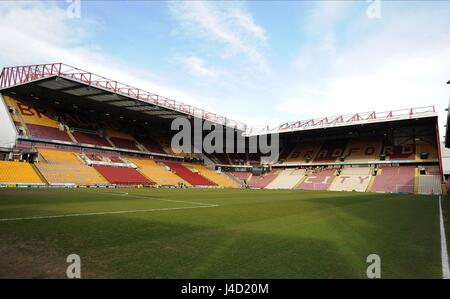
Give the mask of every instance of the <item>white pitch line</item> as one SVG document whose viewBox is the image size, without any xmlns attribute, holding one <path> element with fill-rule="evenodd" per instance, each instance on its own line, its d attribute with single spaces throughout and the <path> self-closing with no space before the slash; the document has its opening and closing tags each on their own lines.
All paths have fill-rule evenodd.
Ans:
<svg viewBox="0 0 450 299">
<path fill-rule="evenodd" d="M 178 210 L 187 209 L 208 208 L 217 207 L 217 205 L 209 205 L 205 206 L 193 206 L 187 207 L 165 208 L 150 209 L 134 210 L 104 212 L 80 213 L 72 214 L 50 215 L 38 216 L 25 217 L 15 218 L 0 218 L 0 222 L 14 221 L 25 220 L 48 219 L 59 218 L 71 217 L 90 216 L 102 215 L 117 214 L 138 213 L 143 212 L 141 213 L 148 212 L 163 211 Z"/>
<path fill-rule="evenodd" d="M 108 195 L 123 196 L 131 197 L 136 198 L 142 198 L 146 199 L 162 201 L 169 202 L 184 203 L 191 204 L 195 204 L 204 206 L 208 206 L 215 207 L 220 205 L 198 202 L 185 201 L 177 200 L 172 200 L 168 199 L 156 198 L 148 196 L 140 195 L 131 195 L 127 193 L 106 192 L 105 192 L 99 192 L 98 194 Z"/>
<path fill-rule="evenodd" d="M 441 253 L 442 267 L 443 279 L 450 279 L 449 259 L 448 256 L 447 245 L 445 232 L 441 202 L 441 196 L 439 196 L 439 203 L 440 221 L 440 225 L 441 245 Z"/>
</svg>

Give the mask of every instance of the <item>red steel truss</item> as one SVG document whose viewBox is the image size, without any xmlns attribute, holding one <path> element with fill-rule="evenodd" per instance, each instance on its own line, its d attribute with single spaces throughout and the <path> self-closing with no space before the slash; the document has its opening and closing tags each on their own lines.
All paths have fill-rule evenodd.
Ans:
<svg viewBox="0 0 450 299">
<path fill-rule="evenodd" d="M 50 64 L 46 64 L 22 66 L 3 67 L 0 77 L 0 90 L 11 87 L 45 78 L 53 77 L 57 76 L 70 79 L 81 83 L 96 87 L 158 106 L 213 122 L 222 125 L 238 129 L 245 132 L 245 136 L 306 130 L 321 128 L 353 125 L 424 117 L 436 115 L 435 106 L 429 106 L 381 112 L 377 112 L 373 111 L 361 113 L 343 115 L 292 122 L 288 122 L 274 128 L 265 127 L 256 129 L 248 127 L 243 123 L 232 120 L 214 113 L 155 94 L 104 77 L 61 63 L 54 63 Z"/>
<path fill-rule="evenodd" d="M 92 73 L 61 63 L 20 66 L 3 67 L 0 77 L 0 89 L 3 89 L 45 78 L 53 77 L 57 76 L 77 81 L 81 83 L 100 88 L 148 103 L 202 119 L 210 121 L 214 123 L 246 131 L 247 127 L 244 123 L 232 120 L 214 113 L 155 94 Z"/>
<path fill-rule="evenodd" d="M 270 128 L 267 126 L 261 129 L 248 131 L 247 135 L 256 135 L 297 131 L 307 130 L 321 128 L 356 125 L 357 124 L 367 124 L 379 122 L 399 120 L 418 118 L 437 115 L 434 106 L 423 106 L 425 107 L 412 108 L 379 112 L 374 111 L 336 116 L 305 120 L 293 122 L 288 122 L 274 128 Z"/>
</svg>

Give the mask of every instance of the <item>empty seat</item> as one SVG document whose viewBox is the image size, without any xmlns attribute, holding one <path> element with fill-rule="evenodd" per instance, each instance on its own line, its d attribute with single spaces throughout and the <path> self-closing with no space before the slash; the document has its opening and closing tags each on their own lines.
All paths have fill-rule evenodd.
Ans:
<svg viewBox="0 0 450 299">
<path fill-rule="evenodd" d="M 194 186 L 216 186 L 217 184 L 209 180 L 197 173 L 193 172 L 180 163 L 178 162 L 168 161 L 164 161 L 164 165 L 165 164 L 171 168 L 175 173 L 189 183 Z"/>
<path fill-rule="evenodd" d="M 249 172 L 227 172 L 227 174 L 232 176 L 242 183 L 248 183 L 251 173 Z"/>
<path fill-rule="evenodd" d="M 369 171 L 365 171 L 365 174 L 361 173 L 362 174 L 348 174 L 342 173 L 334 179 L 330 186 L 328 190 L 335 191 L 352 191 L 365 192 L 371 180 L 372 175 L 368 174 Z"/>
<path fill-rule="evenodd" d="M 303 163 L 312 161 L 315 157 L 320 148 L 320 142 L 301 142 L 291 151 L 286 159 L 285 163 L 289 164 L 290 163 Z"/>
<path fill-rule="evenodd" d="M 112 147 L 110 143 L 104 138 L 97 134 L 90 133 L 78 131 L 74 131 L 72 134 L 78 143 L 88 144 L 95 145 L 99 146 Z"/>
<path fill-rule="evenodd" d="M 414 144 L 405 144 L 407 145 L 386 146 L 385 145 L 382 152 L 386 157 L 386 159 L 391 160 L 415 160 L 416 158 L 416 149 Z"/>
<path fill-rule="evenodd" d="M 191 163 L 190 166 L 196 169 L 199 173 L 201 175 L 205 177 L 216 184 L 220 186 L 227 187 L 240 187 L 240 185 L 223 174 L 215 171 L 208 168 L 204 165 Z"/>
<path fill-rule="evenodd" d="M 139 149 L 136 144 L 133 140 L 119 138 L 115 137 L 111 137 L 110 140 L 114 145 L 117 148 L 119 148 L 133 150 L 139 151 Z"/>
<path fill-rule="evenodd" d="M 36 172 L 32 165 L 26 162 L 0 161 L 0 182 L 3 183 L 43 183 L 39 176 Z"/>
<path fill-rule="evenodd" d="M 273 170 L 272 171 L 266 174 L 259 176 L 253 175 L 248 183 L 249 186 L 253 188 L 257 188 L 262 189 L 264 188 L 270 183 L 277 177 L 277 171 Z"/>
<path fill-rule="evenodd" d="M 347 145 L 346 149 L 344 153 L 344 157 L 346 162 L 364 162 L 369 161 L 378 160 L 381 151 L 382 145 L 382 140 L 375 138 L 354 138 L 356 139 L 351 139 Z"/>
<path fill-rule="evenodd" d="M 376 192 L 386 192 L 397 193 L 401 192 L 408 193 L 414 193 L 414 186 L 415 166 L 384 166 L 379 168 L 373 184 L 369 191 Z"/>
<path fill-rule="evenodd" d="M 109 182 L 113 184 L 128 185 L 148 185 L 153 184 L 153 182 L 133 168 L 121 167 L 106 166 L 100 165 L 94 165 L 93 167 L 106 178 Z"/>
<path fill-rule="evenodd" d="M 76 153 L 72 152 L 49 149 L 38 149 L 38 151 L 45 160 L 35 164 L 41 173 L 50 184 L 66 184 L 87 185 L 108 184 L 108 182 L 92 167 L 85 165 L 78 157 Z"/>
<path fill-rule="evenodd" d="M 314 160 L 314 162 L 331 162 L 329 163 L 335 162 L 341 157 L 343 156 L 345 147 L 346 147 L 347 141 L 348 140 L 343 139 L 340 139 L 336 140 L 332 140 L 326 141 L 323 143 Z"/>
<path fill-rule="evenodd" d="M 285 169 L 280 172 L 279 172 L 277 177 L 270 183 L 266 186 L 266 189 L 291 189 L 295 187 L 300 181 L 303 178 L 306 171 L 303 169 Z"/>
<path fill-rule="evenodd" d="M 175 174 L 174 172 L 170 171 L 169 167 L 162 165 L 154 160 L 141 158 L 125 158 L 130 161 L 139 167 L 140 172 L 150 179 L 156 183 L 161 186 L 174 186 L 178 185 L 182 183 L 186 185 L 190 185 L 190 184 Z"/>
<path fill-rule="evenodd" d="M 27 124 L 27 127 L 29 131 L 31 136 L 33 137 L 52 140 L 57 140 L 69 142 L 73 142 L 72 141 L 66 131 L 61 131 L 61 130 L 57 128 L 44 126 L 33 124 Z"/>
<path fill-rule="evenodd" d="M 336 169 L 330 168 L 325 169 L 316 169 L 307 174 L 307 175 L 294 189 L 317 190 L 327 190 L 332 182 L 335 178 Z"/>
</svg>

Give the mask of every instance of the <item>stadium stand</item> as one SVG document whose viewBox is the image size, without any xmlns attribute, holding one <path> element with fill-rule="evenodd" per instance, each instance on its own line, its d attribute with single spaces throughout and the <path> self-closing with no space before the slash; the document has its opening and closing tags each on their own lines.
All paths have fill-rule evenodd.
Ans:
<svg viewBox="0 0 450 299">
<path fill-rule="evenodd" d="M 42 184 L 43 182 L 39 176 L 36 172 L 32 165 L 26 162 L 4 161 L 0 161 L 0 183 L 25 183 L 38 184 Z"/>
<path fill-rule="evenodd" d="M 347 167 L 342 170 L 339 176 L 335 178 L 329 188 L 329 190 L 334 191 L 352 191 L 365 192 L 370 182 L 372 177 L 371 172 L 371 167 Z"/>
<path fill-rule="evenodd" d="M 328 162 L 336 162 L 339 158 L 343 156 L 345 147 L 347 142 L 347 140 L 343 139 L 340 139 L 336 140 L 330 140 L 326 141 L 323 143 L 314 160 L 314 162 L 323 162 L 321 163 Z"/>
<path fill-rule="evenodd" d="M 67 142 L 72 142 L 68 134 L 63 129 L 62 125 L 53 119 L 53 114 L 48 112 L 48 110 L 23 103 L 7 96 L 5 96 L 5 101 L 10 108 L 11 114 L 13 120 L 21 126 L 26 127 L 31 137 L 41 138 L 45 139 L 66 141 Z"/>
<path fill-rule="evenodd" d="M 105 139 L 99 135 L 93 132 L 91 133 L 86 131 L 82 131 L 75 129 L 72 133 L 73 137 L 75 138 L 78 143 L 88 144 L 100 146 L 111 147 L 113 146 Z"/>
<path fill-rule="evenodd" d="M 110 137 L 109 140 L 113 143 L 115 147 L 119 148 L 132 150 L 139 151 L 139 149 L 136 144 L 133 140 L 120 138 L 116 137 Z"/>
<path fill-rule="evenodd" d="M 356 138 L 350 140 L 343 155 L 346 162 L 365 162 L 378 159 L 380 155 L 382 146 L 382 141 L 375 137 L 373 138 Z"/>
<path fill-rule="evenodd" d="M 150 185 L 154 183 L 133 168 L 123 167 L 118 167 L 99 165 L 92 166 L 111 183 L 121 185 Z"/>
<path fill-rule="evenodd" d="M 180 184 L 184 184 L 190 187 L 190 184 L 186 181 L 181 178 L 174 173 L 170 171 L 168 167 L 162 164 L 150 159 L 136 158 L 129 158 L 125 158 L 138 166 L 141 173 L 153 181 L 160 186 L 176 186 Z"/>
<path fill-rule="evenodd" d="M 43 158 L 43 161 L 35 164 L 39 171 L 50 184 L 65 184 L 88 185 L 97 185 L 108 184 L 108 182 L 93 168 L 82 163 L 82 161 L 78 158 L 76 153 L 72 152 L 39 148 L 38 151 Z"/>
<path fill-rule="evenodd" d="M 360 113 L 285 123 L 277 127 L 252 128 L 244 124 L 193 109 L 183 105 L 178 109 L 168 102 L 141 101 L 142 94 L 135 95 L 136 88 L 124 85 L 120 88 L 108 88 L 119 83 L 101 76 L 96 76 L 113 85 L 95 86 L 84 80 L 95 74 L 79 70 L 85 76 L 74 82 L 74 68 L 63 64 L 5 67 L 1 73 L 2 98 L 10 115 L 4 121 L 13 123 L 7 127 L 13 137 L 5 138 L 5 148 L 1 148 L 0 159 L 34 161 L 35 165 L 19 164 L 25 168 L 32 169 L 43 183 L 80 185 L 115 184 L 156 184 L 160 186 L 211 186 L 238 187 L 246 182 L 250 187 L 272 189 L 283 188 L 322 190 L 392 192 L 411 192 L 430 194 L 439 192 L 441 180 L 450 176 L 444 169 L 436 142 L 439 138 L 437 112 L 433 106 L 379 112 Z M 187 116 L 191 119 L 215 119 L 219 126 L 234 126 L 236 138 L 243 137 L 244 144 L 222 144 L 227 153 L 179 153 L 171 147 L 170 140 L 174 133 L 169 129 L 171 120 L 179 116 Z M 263 136 L 270 133 L 279 133 L 280 155 L 277 161 L 261 154 L 261 147 L 254 155 L 247 146 L 251 143 L 251 136 Z M 251 175 L 271 167 L 273 171 L 263 175 Z M 308 167 L 308 169 L 289 169 L 285 167 Z M 110 147 L 107 149 L 94 149 L 93 146 Z M 148 130 L 148 122 L 152 122 L 152 129 Z M 214 167 L 227 172 L 215 172 Z M 23 170 L 26 176 L 31 175 L 29 171 Z M 25 181 L 18 175 L 17 182 Z M 203 161 L 204 165 L 192 163 Z M 144 92 L 148 97 L 154 94 Z M 126 150 L 138 151 L 133 154 Z"/>
<path fill-rule="evenodd" d="M 300 163 L 311 162 L 315 157 L 320 148 L 321 143 L 319 142 L 309 142 L 305 143 L 301 143 L 296 146 L 290 153 L 285 160 L 285 163 L 289 164 L 290 163 Z"/>
<path fill-rule="evenodd" d="M 44 126 L 33 124 L 27 124 L 27 127 L 30 133 L 30 136 L 40 138 L 52 140 L 59 140 L 68 142 L 72 142 L 72 141 L 69 136 L 65 131 L 51 127 Z"/>
<path fill-rule="evenodd" d="M 422 143 L 424 144 L 417 144 L 416 147 L 416 152 L 417 158 L 415 159 L 422 161 L 435 160 L 439 159 L 438 158 L 437 146 L 435 145 L 430 144 L 426 144 Z M 427 158 L 422 160 L 421 155 L 423 153 L 427 154 Z"/>
<path fill-rule="evenodd" d="M 167 154 L 163 149 L 159 143 L 157 141 L 150 138 L 137 138 L 136 140 L 145 147 L 146 150 L 150 152 L 163 154 Z"/>
<path fill-rule="evenodd" d="M 218 185 L 219 186 L 228 187 L 232 187 L 236 188 L 241 186 L 240 185 L 223 174 L 215 171 L 211 170 L 204 165 L 200 164 L 196 164 L 192 163 L 190 166 L 196 169 L 199 173 L 199 174 Z"/>
<path fill-rule="evenodd" d="M 218 185 L 214 183 L 197 173 L 193 172 L 184 166 L 182 163 L 170 161 L 164 161 L 164 165 L 165 164 L 171 168 L 177 175 L 186 181 L 190 184 L 194 186 L 215 186 Z"/>
<path fill-rule="evenodd" d="M 383 192 L 398 193 L 396 192 L 412 193 L 414 192 L 414 188 L 415 166 L 381 166 L 378 170 L 372 186 L 369 191 L 376 192 Z"/>
<path fill-rule="evenodd" d="M 266 186 L 266 189 L 291 189 L 295 187 L 305 175 L 306 171 L 305 169 L 284 169 L 278 173 L 278 176 L 271 182 Z"/>
<path fill-rule="evenodd" d="M 249 180 L 251 176 L 251 173 L 249 172 L 227 172 L 228 175 L 232 176 L 238 180 L 241 184 L 248 183 Z"/>
<path fill-rule="evenodd" d="M 338 169 L 332 168 L 318 168 L 308 172 L 304 180 L 302 181 L 294 187 L 295 189 L 314 190 L 327 190 L 336 176 L 335 174 Z"/>
<path fill-rule="evenodd" d="M 263 189 L 277 177 L 277 170 L 272 170 L 272 171 L 266 174 L 259 176 L 253 175 L 249 181 L 248 184 L 249 187 L 254 188 Z"/>
<path fill-rule="evenodd" d="M 408 144 L 406 145 L 388 146 L 384 146 L 382 153 L 385 155 L 387 160 L 415 160 L 416 158 L 415 144 Z"/>
</svg>

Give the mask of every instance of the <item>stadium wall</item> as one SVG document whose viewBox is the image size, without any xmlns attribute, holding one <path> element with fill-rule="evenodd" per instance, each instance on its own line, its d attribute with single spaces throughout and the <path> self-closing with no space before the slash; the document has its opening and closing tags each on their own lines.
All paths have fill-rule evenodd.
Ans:
<svg viewBox="0 0 450 299">
<path fill-rule="evenodd" d="M 4 100 L 2 95 L 0 94 L 0 129 L 1 127 L 0 134 L 0 147 L 9 148 L 13 148 L 15 145 L 17 137 L 17 131 L 9 113 L 8 108 Z"/>
</svg>

